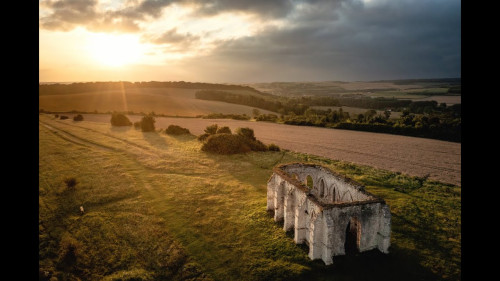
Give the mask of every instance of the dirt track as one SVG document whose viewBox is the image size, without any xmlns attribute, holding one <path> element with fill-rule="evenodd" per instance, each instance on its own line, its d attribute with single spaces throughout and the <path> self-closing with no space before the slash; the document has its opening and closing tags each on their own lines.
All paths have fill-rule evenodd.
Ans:
<svg viewBox="0 0 500 281">
<path fill-rule="evenodd" d="M 222 126 L 229 126 L 233 131 L 238 127 L 249 127 L 253 129 L 257 138 L 267 144 L 274 143 L 285 149 L 356 163 L 393 171 L 397 171 L 411 175 L 422 176 L 430 173 L 430 178 L 452 184 L 461 185 L 461 144 L 457 143 L 428 139 L 394 135 L 335 129 L 286 125 L 262 122 L 256 122 L 221 119 L 214 120 L 191 118 L 157 118 L 156 128 L 165 128 L 172 124 L 178 125 L 187 128 L 195 135 L 202 134 L 206 126 L 216 123 Z M 91 115 L 84 115 L 86 121 L 109 122 L 110 117 L 106 115 Z M 130 116 L 131 121 L 138 121 L 140 116 Z"/>
</svg>

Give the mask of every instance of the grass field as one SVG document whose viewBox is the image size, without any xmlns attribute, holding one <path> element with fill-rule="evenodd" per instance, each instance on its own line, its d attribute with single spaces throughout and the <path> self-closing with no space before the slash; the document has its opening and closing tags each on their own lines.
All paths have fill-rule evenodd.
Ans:
<svg viewBox="0 0 500 281">
<path fill-rule="evenodd" d="M 211 113 L 240 114 L 245 114 L 252 116 L 253 107 L 226 103 L 224 102 L 201 100 L 195 98 L 196 89 L 162 88 L 136 88 L 132 89 L 124 89 L 124 91 L 108 91 L 55 95 L 43 95 L 39 96 L 39 108 L 43 109 L 47 111 L 60 112 L 75 110 L 86 112 L 97 112 L 125 111 L 142 112 L 147 113 L 153 111 L 158 114 L 164 114 L 170 116 L 190 116 L 205 115 Z M 242 90 L 233 90 L 234 93 L 249 94 L 254 95 L 254 93 Z M 263 113 L 267 114 L 272 112 L 260 109 L 259 110 Z"/>
<path fill-rule="evenodd" d="M 54 120 L 51 115 L 39 115 L 39 208 L 40 270 L 51 272 L 61 280 L 380 280 L 459 280 L 461 259 L 461 187 L 362 166 L 291 152 L 270 152 L 228 156 L 208 154 L 200 151 L 201 144 L 192 136 L 174 137 L 154 132 L 146 133 L 130 128 L 113 128 L 108 124 L 84 121 L 80 122 Z M 390 254 L 384 255 L 375 251 L 347 257 L 336 257 L 332 266 L 326 266 L 320 261 L 309 261 L 306 246 L 296 246 L 290 233 L 285 233 L 266 211 L 266 184 L 275 165 L 294 161 L 302 161 L 323 164 L 364 184 L 368 191 L 384 198 L 392 210 L 392 230 Z M 80 183 L 72 190 L 66 188 L 63 181 L 67 177 L 75 177 Z M 85 214 L 79 215 L 79 205 L 85 208 Z"/>
</svg>

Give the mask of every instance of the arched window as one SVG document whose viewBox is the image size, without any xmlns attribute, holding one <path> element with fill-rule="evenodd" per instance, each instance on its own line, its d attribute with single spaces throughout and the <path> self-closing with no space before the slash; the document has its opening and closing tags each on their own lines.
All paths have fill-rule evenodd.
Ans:
<svg viewBox="0 0 500 281">
<path fill-rule="evenodd" d="M 325 195 L 325 187 L 324 180 L 322 179 L 320 179 L 319 188 L 319 197 L 323 198 Z"/>
<path fill-rule="evenodd" d="M 305 183 L 308 188 L 311 189 L 314 187 L 313 180 L 311 176 L 309 174 L 306 178 L 306 179 Z"/>
</svg>

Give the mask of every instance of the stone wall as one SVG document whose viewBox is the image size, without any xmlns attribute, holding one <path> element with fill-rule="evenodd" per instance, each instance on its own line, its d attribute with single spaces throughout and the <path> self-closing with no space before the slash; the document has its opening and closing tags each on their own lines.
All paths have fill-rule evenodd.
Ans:
<svg viewBox="0 0 500 281">
<path fill-rule="evenodd" d="M 365 191 L 363 186 L 356 182 L 336 173 L 325 167 L 313 164 L 291 163 L 276 167 L 267 185 L 267 209 L 274 212 L 274 221 L 284 221 L 284 231 L 294 231 L 294 240 L 297 244 L 306 243 L 309 247 L 309 258 L 314 259 L 322 259 L 327 265 L 332 263 L 332 257 L 345 254 L 346 231 L 349 226 L 355 235 L 357 248 L 360 252 L 378 248 L 382 253 L 387 253 L 390 245 L 390 237 L 391 217 L 389 206 L 381 199 Z M 307 186 L 307 179 L 308 175 L 312 181 L 312 188 Z"/>
</svg>

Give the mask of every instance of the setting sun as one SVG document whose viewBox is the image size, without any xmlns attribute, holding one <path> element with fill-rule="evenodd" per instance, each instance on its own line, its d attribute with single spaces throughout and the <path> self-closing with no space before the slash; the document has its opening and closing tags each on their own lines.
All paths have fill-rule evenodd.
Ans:
<svg viewBox="0 0 500 281">
<path fill-rule="evenodd" d="M 97 63 L 107 66 L 117 67 L 139 62 L 143 56 L 147 51 L 147 47 L 141 44 L 136 36 L 130 35 L 121 35 L 99 34 L 92 34 L 88 39 L 87 49 L 91 57 L 96 60 Z"/>
</svg>

